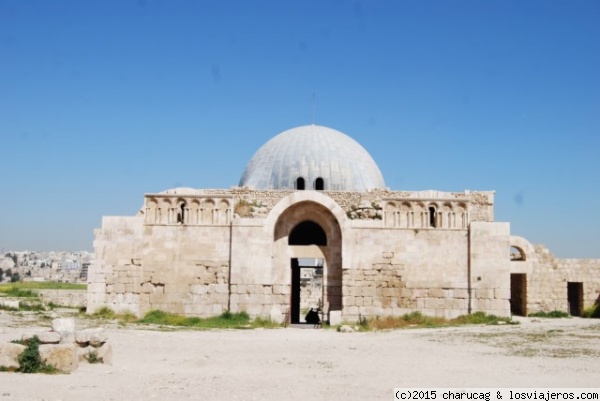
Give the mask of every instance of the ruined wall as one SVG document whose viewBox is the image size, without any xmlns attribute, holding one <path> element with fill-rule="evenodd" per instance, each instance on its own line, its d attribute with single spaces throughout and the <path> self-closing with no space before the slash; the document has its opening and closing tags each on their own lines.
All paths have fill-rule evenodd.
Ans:
<svg viewBox="0 0 600 401">
<path fill-rule="evenodd" d="M 523 269 L 527 276 L 527 303 L 528 313 L 542 311 L 546 312 L 556 310 L 569 312 L 567 282 L 583 282 L 583 298 L 584 308 L 589 307 L 600 301 L 600 259 L 566 259 L 556 258 L 545 246 L 537 245 L 535 249 L 535 254 L 527 257 L 533 259 L 529 271 Z M 520 262 L 512 262 L 515 264 Z"/>
<path fill-rule="evenodd" d="M 342 292 L 343 296 L 343 319 L 354 320 L 359 316 L 400 315 L 418 310 L 425 314 L 452 317 L 467 313 L 468 309 L 468 245 L 467 230 L 405 229 L 392 229 L 358 228 L 349 233 L 343 244 L 353 244 L 350 250 L 345 251 Z"/>
<path fill-rule="evenodd" d="M 87 290 L 56 290 L 46 289 L 44 290 L 36 290 L 36 292 L 41 299 L 45 303 L 52 303 L 56 305 L 78 308 L 81 307 L 85 307 L 87 303 Z"/>
<path fill-rule="evenodd" d="M 98 307 L 107 306 L 118 312 L 131 312 L 140 316 L 153 309 L 157 309 L 182 314 L 198 316 L 214 316 L 228 309 L 229 291 L 229 238 L 230 230 L 228 226 L 183 226 L 143 225 L 143 217 L 131 218 L 104 218 L 102 229 L 97 230 L 95 244 L 97 260 L 90 268 L 88 290 L 88 312 L 93 313 Z"/>
</svg>

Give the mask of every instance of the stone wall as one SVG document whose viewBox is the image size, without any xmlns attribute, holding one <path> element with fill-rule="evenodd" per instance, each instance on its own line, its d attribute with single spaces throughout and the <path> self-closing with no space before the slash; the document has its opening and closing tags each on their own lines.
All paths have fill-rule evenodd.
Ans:
<svg viewBox="0 0 600 401">
<path fill-rule="evenodd" d="M 352 245 L 351 249 L 345 251 L 342 293 L 344 309 L 343 318 L 350 321 L 355 320 L 360 316 L 400 315 L 418 310 L 425 314 L 448 317 L 454 317 L 469 312 L 468 272 L 468 230 L 400 229 L 385 229 L 363 228 L 354 231 L 347 241 Z"/>
<path fill-rule="evenodd" d="M 569 312 L 569 307 L 567 294 L 567 282 L 583 282 L 583 299 L 584 309 L 600 302 L 600 259 L 566 259 L 556 258 L 545 246 L 537 245 L 535 249 L 535 255 L 528 255 L 533 261 L 529 271 L 524 271 L 527 275 L 527 304 L 528 314 L 540 311 L 551 311 L 556 310 Z M 512 262 L 516 264 L 521 262 Z"/>
<path fill-rule="evenodd" d="M 153 309 L 194 316 L 213 316 L 228 310 L 269 317 L 279 322 L 289 317 L 291 285 L 291 258 L 318 258 L 324 261 L 322 298 L 324 311 L 340 311 L 345 319 L 354 320 L 359 316 L 396 315 L 418 310 L 427 314 L 450 317 L 479 310 L 502 315 L 507 315 L 509 294 L 509 224 L 486 222 L 493 220 L 493 193 L 450 193 L 434 191 L 404 192 L 381 190 L 364 193 L 313 191 L 255 191 L 243 188 L 228 190 L 180 190 L 146 196 L 146 205 L 136 217 L 105 217 L 95 236 L 96 261 L 90 268 L 88 276 L 88 312 L 92 313 L 103 305 L 119 312 L 130 312 L 140 316 Z M 311 220 L 322 228 L 327 238 L 327 245 L 294 246 L 288 243 L 288 235 L 300 222 Z M 403 226 L 401 214 L 407 204 L 414 210 L 422 212 L 418 226 Z M 429 214 L 432 206 L 436 215 Z"/>
<path fill-rule="evenodd" d="M 470 258 L 469 262 L 471 298 L 471 312 L 481 311 L 499 316 L 510 316 L 510 227 L 509 223 L 499 223 L 473 222 L 470 227 L 469 234 L 469 242 Z"/>
<path fill-rule="evenodd" d="M 97 259 L 90 269 L 88 289 L 88 312 L 92 313 L 103 305 L 119 312 L 130 312 L 140 316 L 153 309 L 194 316 L 215 316 L 228 309 L 229 297 L 229 253 L 230 227 L 174 226 L 163 225 L 143 226 L 143 217 L 129 218 L 105 218 L 102 230 L 97 230 L 95 244 Z"/>
<path fill-rule="evenodd" d="M 45 290 L 35 290 L 44 303 L 48 303 L 52 302 L 56 305 L 71 307 L 76 308 L 85 307 L 87 304 L 87 290 L 52 290 L 49 289 Z"/>
<path fill-rule="evenodd" d="M 290 285 L 250 284 L 233 284 L 231 287 L 231 312 L 245 312 L 252 316 L 258 316 L 269 317 L 278 322 L 283 322 L 289 313 L 290 291 Z"/>
</svg>

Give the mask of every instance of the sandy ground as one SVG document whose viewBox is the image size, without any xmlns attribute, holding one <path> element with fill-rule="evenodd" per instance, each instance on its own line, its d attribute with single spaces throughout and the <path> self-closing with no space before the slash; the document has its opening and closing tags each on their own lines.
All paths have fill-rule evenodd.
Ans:
<svg viewBox="0 0 600 401">
<path fill-rule="evenodd" d="M 185 330 L 165 331 L 108 325 L 107 330 L 114 351 L 113 366 L 81 364 L 74 373 L 55 375 L 0 373 L 0 400 L 145 400 L 149 399 L 244 400 L 392 400 L 393 387 L 598 387 L 600 382 L 600 321 L 580 319 L 523 319 L 519 325 L 463 327 L 439 329 L 413 329 L 383 332 L 339 333 L 333 330 L 289 328 L 283 329 L 192 331 Z M 49 323 L 0 311 L 0 341 L 8 341 L 36 328 L 47 331 Z M 98 324 L 87 320 L 77 320 L 77 328 Z"/>
</svg>

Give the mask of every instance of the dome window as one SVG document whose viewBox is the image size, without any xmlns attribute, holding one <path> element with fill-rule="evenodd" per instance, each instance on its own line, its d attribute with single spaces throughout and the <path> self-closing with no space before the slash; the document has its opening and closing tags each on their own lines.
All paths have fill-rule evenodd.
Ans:
<svg viewBox="0 0 600 401">
<path fill-rule="evenodd" d="M 299 190 L 305 190 L 305 182 L 304 178 L 300 177 L 296 180 L 296 189 Z"/>
<path fill-rule="evenodd" d="M 323 178 L 320 177 L 316 179 L 314 183 L 314 189 L 317 190 L 324 190 L 324 182 Z"/>
</svg>

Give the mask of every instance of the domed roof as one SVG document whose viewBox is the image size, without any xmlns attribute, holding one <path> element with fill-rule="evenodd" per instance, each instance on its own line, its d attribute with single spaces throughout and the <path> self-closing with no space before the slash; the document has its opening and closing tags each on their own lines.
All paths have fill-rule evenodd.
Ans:
<svg viewBox="0 0 600 401">
<path fill-rule="evenodd" d="M 318 189 L 317 179 L 321 179 L 322 189 L 336 191 L 366 191 L 372 189 L 386 187 L 382 175 L 376 163 L 365 149 L 357 142 L 348 136 L 334 129 L 315 125 L 307 125 L 285 131 L 274 137 L 264 144 L 254 155 L 247 165 L 238 185 L 260 189 L 297 189 L 298 179 L 302 177 L 306 189 Z"/>
</svg>

